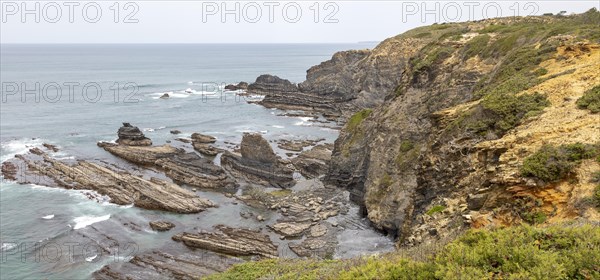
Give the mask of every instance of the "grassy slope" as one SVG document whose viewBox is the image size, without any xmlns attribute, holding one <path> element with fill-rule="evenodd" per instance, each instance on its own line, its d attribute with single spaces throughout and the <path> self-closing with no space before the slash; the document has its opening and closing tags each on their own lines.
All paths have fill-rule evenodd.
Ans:
<svg viewBox="0 0 600 280">
<path fill-rule="evenodd" d="M 346 260 L 294 260 L 276 259 L 240 264 L 223 273 L 210 276 L 206 279 L 383 279 L 558 279 L 600 279 L 600 227 L 590 225 L 576 226 L 565 225 L 545 228 L 523 226 L 493 230 L 472 230 L 448 245 L 427 261 L 414 261 L 393 253 L 385 255 Z"/>
</svg>

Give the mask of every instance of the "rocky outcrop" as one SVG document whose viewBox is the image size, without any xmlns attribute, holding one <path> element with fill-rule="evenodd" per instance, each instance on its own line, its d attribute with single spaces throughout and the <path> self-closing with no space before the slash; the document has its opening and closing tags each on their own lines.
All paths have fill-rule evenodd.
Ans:
<svg viewBox="0 0 600 280">
<path fill-rule="evenodd" d="M 333 145 L 329 144 L 321 144 L 316 146 L 309 150 L 303 152 L 298 155 L 298 157 L 291 159 L 292 163 L 299 171 L 305 177 L 310 179 L 319 177 L 326 174 L 328 170 L 333 148 Z"/>
<path fill-rule="evenodd" d="M 297 85 L 293 84 L 288 80 L 282 79 L 276 76 L 265 74 L 257 77 L 256 81 L 248 86 L 248 93 L 265 95 L 276 92 L 279 93 L 294 93 L 298 91 Z"/>
<path fill-rule="evenodd" d="M 123 123 L 123 125 L 118 131 L 118 138 L 116 142 L 123 145 L 134 146 L 151 146 L 152 144 L 151 140 L 144 135 L 138 127 L 135 127 L 128 123 Z"/>
<path fill-rule="evenodd" d="M 259 103 L 264 106 L 274 108 L 314 111 L 326 114 L 333 118 L 341 116 L 348 117 L 353 113 L 363 108 L 373 108 L 383 103 L 387 94 L 395 89 L 399 82 L 412 54 L 416 52 L 431 41 L 429 38 L 414 39 L 406 35 L 400 35 L 384 41 L 372 50 L 354 50 L 338 52 L 329 60 L 310 68 L 307 72 L 306 80 L 298 85 L 297 91 L 293 93 L 274 90 L 267 92 L 263 101 Z"/>
<path fill-rule="evenodd" d="M 275 258 L 278 256 L 277 247 L 270 239 L 268 235 L 260 233 L 260 230 L 242 229 L 233 228 L 222 225 L 217 225 L 214 232 L 205 232 L 191 233 L 183 232 L 172 237 L 174 241 L 179 241 L 190 247 L 204 249 L 222 253 L 235 256 L 249 256 L 254 255 L 269 258 Z"/>
<path fill-rule="evenodd" d="M 153 221 L 149 222 L 149 225 L 153 230 L 158 231 L 167 231 L 175 227 L 175 224 L 172 223 L 167 221 Z"/>
<path fill-rule="evenodd" d="M 248 89 L 248 83 L 244 82 L 239 82 L 237 85 L 229 84 L 224 87 L 227 90 L 233 91 L 240 90 L 244 90 Z"/>
<path fill-rule="evenodd" d="M 170 97 L 171 96 L 167 93 L 165 93 L 158 98 L 163 99 L 169 99 Z"/>
<path fill-rule="evenodd" d="M 195 133 L 192 136 L 192 145 L 194 149 L 200 153 L 205 156 L 213 157 L 220 153 L 224 152 L 224 150 L 210 145 L 212 143 L 216 142 L 216 138 L 212 136 Z"/>
<path fill-rule="evenodd" d="M 284 222 L 280 222 L 270 226 L 269 227 L 277 233 L 280 234 L 285 237 L 298 237 L 302 235 L 311 227 L 311 223 Z"/>
<path fill-rule="evenodd" d="M 235 188 L 237 185 L 224 171 L 221 167 L 214 165 L 212 161 L 201 157 L 194 153 L 186 153 L 184 150 L 175 148 L 169 145 L 145 147 L 127 146 L 111 144 L 112 143 L 97 143 L 107 151 L 119 157 L 138 164 L 155 166 L 161 168 L 167 176 L 175 181 L 185 183 L 192 186 L 204 188 L 227 189 Z"/>
<path fill-rule="evenodd" d="M 251 182 L 264 185 L 268 185 L 280 187 L 289 187 L 294 184 L 293 175 L 293 171 L 279 162 L 280 160 L 273 151 L 269 143 L 259 134 L 246 133 L 243 137 L 240 148 L 241 156 L 228 152 L 224 153 L 221 158 L 221 162 L 222 166 L 232 173 L 235 177 L 245 179 Z"/>
<path fill-rule="evenodd" d="M 28 154 L 26 155 L 18 155 L 15 160 L 21 164 L 14 164 L 22 168 L 15 179 L 20 183 L 30 183 L 34 180 L 45 185 L 70 189 L 93 190 L 102 195 L 108 196 L 112 203 L 123 205 L 132 204 L 137 207 L 153 210 L 160 210 L 181 213 L 196 213 L 217 205 L 210 201 L 199 197 L 195 194 L 182 188 L 175 184 L 162 180 L 153 177 L 149 179 L 134 175 L 125 170 L 115 167 L 87 161 L 81 161 L 71 164 L 54 159 L 44 154 L 38 155 Z"/>
</svg>

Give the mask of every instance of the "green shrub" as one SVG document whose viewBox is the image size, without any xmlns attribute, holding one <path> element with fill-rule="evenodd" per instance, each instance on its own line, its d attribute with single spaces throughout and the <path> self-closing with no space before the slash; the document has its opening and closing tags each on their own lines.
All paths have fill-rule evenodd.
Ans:
<svg viewBox="0 0 600 280">
<path fill-rule="evenodd" d="M 593 113 L 599 113 L 600 111 L 600 85 L 598 85 L 593 88 L 585 92 L 583 96 L 579 99 L 578 99 L 576 103 L 580 109 L 587 109 L 591 111 Z"/>
<path fill-rule="evenodd" d="M 465 46 L 465 58 L 467 59 L 482 53 L 487 46 L 490 39 L 490 36 L 486 34 L 482 34 L 484 35 L 479 35 L 471 39 Z"/>
<path fill-rule="evenodd" d="M 571 172 L 573 168 L 580 160 L 592 158 L 598 154 L 598 148 L 593 145 L 577 143 L 557 147 L 546 145 L 541 148 L 535 153 L 525 159 L 521 168 L 520 169 L 522 175 L 526 177 L 534 177 L 546 182 L 553 182 L 563 179 Z"/>
<path fill-rule="evenodd" d="M 463 119 L 464 125 L 468 130 L 478 134 L 483 135 L 490 131 L 502 136 L 509 130 L 521 124 L 524 119 L 541 113 L 544 107 L 550 104 L 545 95 L 535 93 L 533 94 L 514 95 L 512 94 L 498 94 L 486 96 L 478 106 L 473 111 L 469 113 L 469 117 Z"/>
<path fill-rule="evenodd" d="M 546 214 L 544 212 L 540 211 L 534 211 L 532 212 L 528 212 L 524 213 L 521 215 L 524 221 L 525 221 L 531 224 L 541 224 L 545 222 L 547 218 Z"/>
<path fill-rule="evenodd" d="M 442 212 L 446 207 L 442 205 L 436 205 L 434 206 L 425 213 L 430 216 L 436 213 Z"/>
<path fill-rule="evenodd" d="M 413 67 L 413 73 L 423 72 L 430 70 L 433 65 L 440 63 L 451 55 L 454 50 L 451 46 L 438 46 L 434 47 L 430 46 L 423 48 L 428 50 L 422 51 L 422 55 L 420 57 L 416 57 L 412 59 L 411 63 Z"/>
</svg>

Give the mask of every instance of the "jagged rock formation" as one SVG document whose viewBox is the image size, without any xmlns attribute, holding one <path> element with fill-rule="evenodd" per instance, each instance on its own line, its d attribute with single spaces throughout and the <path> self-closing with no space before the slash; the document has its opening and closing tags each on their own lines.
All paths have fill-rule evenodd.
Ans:
<svg viewBox="0 0 600 280">
<path fill-rule="evenodd" d="M 399 238 L 403 244 L 414 245 L 429 239 L 443 238 L 471 226 L 504 225 L 520 222 L 525 209 L 520 206 L 526 197 L 536 197 L 544 203 L 542 210 L 547 215 L 567 216 L 543 209 L 560 209 L 566 202 L 551 202 L 554 195 L 569 197 L 575 192 L 591 192 L 591 187 L 584 182 L 589 170 L 579 180 L 579 188 L 563 188 L 570 191 L 550 191 L 556 184 L 538 186 L 538 191 L 531 190 L 536 184 L 522 178 L 518 169 L 525 157 L 544 143 L 594 143 L 600 137 L 597 117 L 576 109 L 574 102 L 586 90 L 599 83 L 599 45 L 585 43 L 589 35 L 600 31 L 592 23 L 598 16 L 579 15 L 570 17 L 536 17 L 495 19 L 477 22 L 437 25 L 416 29 L 385 41 L 373 51 L 388 45 L 386 56 L 397 63 L 374 64 L 371 73 L 377 73 L 378 79 L 387 79 L 386 103 L 371 110 L 363 110 L 350 118 L 335 144 L 327 182 L 348 188 L 353 200 L 363 205 L 365 213 L 375 226 Z M 505 113 L 512 99 L 519 99 L 522 95 L 535 96 L 536 92 L 548 96 L 549 106 L 544 101 L 539 103 L 550 107 L 528 114 L 516 112 Z M 412 45 L 415 51 L 399 52 L 398 46 Z M 347 84 L 364 84 L 363 78 Z M 393 64 L 401 68 L 388 72 Z M 578 31 L 567 32 L 564 25 Z M 526 31 L 539 30 L 526 37 Z M 593 170 L 596 164 L 588 163 Z"/>
<path fill-rule="evenodd" d="M 138 127 L 135 127 L 128 123 L 123 123 L 123 125 L 118 131 L 118 138 L 116 142 L 123 145 L 136 146 L 151 146 L 152 144 L 151 140 L 144 135 Z"/>
<path fill-rule="evenodd" d="M 169 145 L 145 147 L 117 145 L 109 143 L 98 143 L 98 145 L 114 155 L 138 164 L 155 166 L 164 170 L 167 176 L 175 181 L 185 183 L 189 185 L 204 188 L 229 189 L 234 188 L 238 185 L 219 166 L 214 165 L 212 161 L 201 157 L 194 153 L 187 153 L 183 150 L 175 148 Z"/>
<path fill-rule="evenodd" d="M 289 187 L 294 183 L 292 170 L 280 163 L 280 160 L 273 151 L 269 143 L 259 134 L 245 133 L 242 139 L 240 150 L 241 156 L 228 152 L 224 153 L 221 158 L 221 163 L 223 167 L 232 173 L 235 177 L 244 179 L 258 184 L 269 185 L 280 187 Z"/>
<path fill-rule="evenodd" d="M 172 236 L 173 240 L 182 242 L 189 247 L 200 248 L 235 256 L 249 256 L 254 255 L 269 258 L 275 258 L 278 256 L 277 247 L 270 239 L 268 235 L 260 233 L 260 230 L 242 229 L 233 228 L 222 225 L 217 225 L 214 232 L 207 232 L 189 233 L 185 232 Z"/>
<path fill-rule="evenodd" d="M 210 201 L 199 197 L 193 193 L 182 188 L 175 184 L 155 178 L 146 179 L 115 167 L 87 161 L 79 161 L 74 164 L 70 164 L 51 158 L 42 152 L 16 156 L 14 165 L 22 169 L 17 172 L 16 180 L 20 183 L 27 184 L 36 179 L 35 183 L 44 183 L 44 185 L 69 189 L 93 190 L 102 195 L 108 196 L 112 203 L 123 205 L 132 204 L 137 207 L 153 210 L 161 210 L 179 213 L 198 213 L 209 207 L 217 206 Z"/>
<path fill-rule="evenodd" d="M 209 144 L 216 142 L 216 138 L 212 136 L 197 133 L 193 133 L 191 137 L 192 139 L 192 145 L 194 149 L 200 153 L 205 156 L 213 157 L 220 153 L 224 152 L 224 149 L 217 148 Z"/>
<path fill-rule="evenodd" d="M 310 179 L 319 177 L 326 174 L 328 170 L 333 149 L 333 145 L 329 144 L 322 144 L 315 146 L 311 149 L 303 152 L 298 155 L 298 157 L 291 159 L 292 163 L 299 171 L 305 177 Z"/>
</svg>

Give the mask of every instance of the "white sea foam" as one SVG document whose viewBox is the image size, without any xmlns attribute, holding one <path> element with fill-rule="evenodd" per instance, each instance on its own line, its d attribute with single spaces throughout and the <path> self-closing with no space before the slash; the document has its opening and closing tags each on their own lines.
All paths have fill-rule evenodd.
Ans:
<svg viewBox="0 0 600 280">
<path fill-rule="evenodd" d="M 308 121 L 312 119 L 311 117 L 298 117 L 301 121 L 295 123 L 295 125 L 300 126 L 312 126 L 313 124 L 313 123 Z"/>
<path fill-rule="evenodd" d="M 89 257 L 85 258 L 85 259 L 87 262 L 91 262 L 95 259 L 96 259 L 98 255 L 96 255 Z"/>
<path fill-rule="evenodd" d="M 31 148 L 36 147 L 40 147 L 43 142 L 43 139 L 21 138 L 23 139 L 16 139 L 5 142 L 0 144 L 2 149 L 2 155 L 0 159 L 0 162 L 3 162 L 13 157 L 18 154 L 23 154 L 27 152 Z"/>
<path fill-rule="evenodd" d="M 276 128 L 280 128 L 281 129 L 285 128 L 285 126 L 277 125 L 272 125 L 272 127 Z"/>
<path fill-rule="evenodd" d="M 49 215 L 42 217 L 42 219 L 49 220 L 54 218 L 56 216 L 52 214 L 50 215 Z"/>
<path fill-rule="evenodd" d="M 2 243 L 0 250 L 1 251 L 7 251 L 12 249 L 16 247 L 18 245 L 15 243 Z"/>
<path fill-rule="evenodd" d="M 84 228 L 95 223 L 96 223 L 110 219 L 111 214 L 106 214 L 108 215 L 100 216 L 86 216 L 78 217 L 73 220 L 76 223 L 73 229 L 77 230 L 78 229 Z"/>
</svg>

